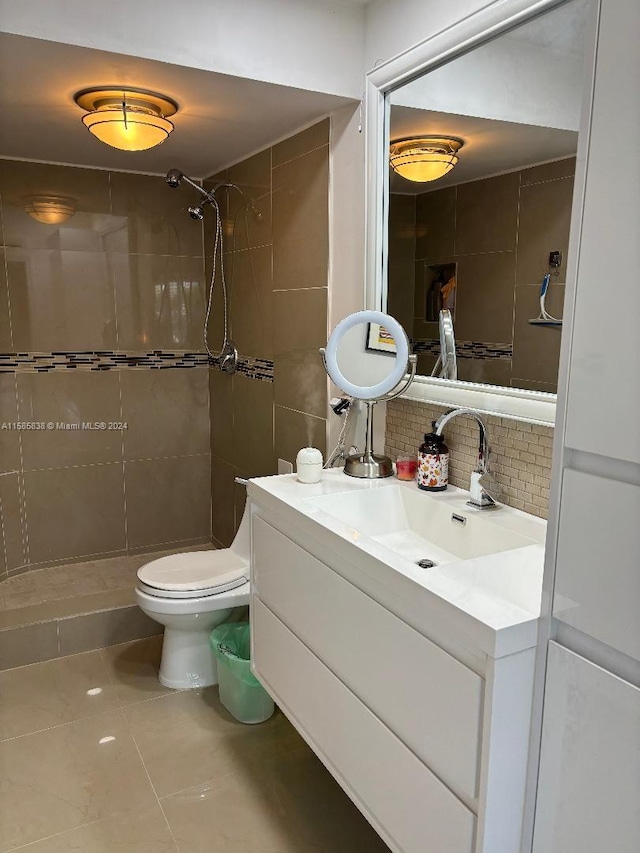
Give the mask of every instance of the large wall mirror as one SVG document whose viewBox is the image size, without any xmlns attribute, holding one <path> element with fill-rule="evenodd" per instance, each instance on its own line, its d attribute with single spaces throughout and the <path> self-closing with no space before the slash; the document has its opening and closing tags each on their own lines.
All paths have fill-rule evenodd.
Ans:
<svg viewBox="0 0 640 853">
<path fill-rule="evenodd" d="M 535 17 L 519 11 L 507 27 L 504 21 L 482 33 L 489 20 L 482 13 L 411 52 L 427 68 L 402 70 L 378 69 L 372 92 L 381 96 L 379 110 L 370 96 L 375 122 L 369 122 L 368 133 L 376 133 L 375 162 L 384 173 L 373 184 L 379 197 L 368 209 L 380 222 L 368 235 L 378 243 L 369 256 L 376 265 L 373 301 L 404 325 L 417 355 L 423 397 L 548 422 L 553 421 L 567 277 L 575 273 L 575 254 L 584 166 L 577 157 L 588 122 L 594 48 L 596 0 L 569 0 L 560 4 L 541 4 L 549 8 Z M 443 308 L 451 313 L 456 344 L 457 376 L 447 393 L 447 379 L 437 379 L 440 344 L 439 322 Z M 476 18 L 475 46 L 455 49 L 455 29 L 468 36 Z M 443 38 L 449 38 L 449 58 L 442 58 Z M 500 5 L 518 10 L 525 5 L 514 0 Z"/>
</svg>

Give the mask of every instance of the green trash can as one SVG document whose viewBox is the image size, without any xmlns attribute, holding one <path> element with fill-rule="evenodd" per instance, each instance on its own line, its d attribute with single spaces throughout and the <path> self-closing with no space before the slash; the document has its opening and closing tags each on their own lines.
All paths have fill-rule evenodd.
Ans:
<svg viewBox="0 0 640 853">
<path fill-rule="evenodd" d="M 221 702 L 238 721 L 248 724 L 254 724 L 266 721 L 273 715 L 275 709 L 274 702 L 250 670 L 250 626 L 247 621 L 237 623 L 223 623 L 213 630 L 210 636 L 210 643 L 218 662 L 219 694 Z"/>
</svg>

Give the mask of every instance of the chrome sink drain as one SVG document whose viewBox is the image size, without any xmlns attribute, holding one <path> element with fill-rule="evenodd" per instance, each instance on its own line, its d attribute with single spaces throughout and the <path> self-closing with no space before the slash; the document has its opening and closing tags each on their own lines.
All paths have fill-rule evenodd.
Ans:
<svg viewBox="0 0 640 853">
<path fill-rule="evenodd" d="M 437 565 L 435 561 L 427 558 L 423 559 L 419 560 L 418 559 L 417 564 L 420 568 L 427 569 L 431 568 Z"/>
</svg>

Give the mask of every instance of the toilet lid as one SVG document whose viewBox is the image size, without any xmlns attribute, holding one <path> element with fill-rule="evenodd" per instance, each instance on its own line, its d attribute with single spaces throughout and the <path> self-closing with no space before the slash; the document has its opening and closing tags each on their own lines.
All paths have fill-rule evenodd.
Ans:
<svg viewBox="0 0 640 853">
<path fill-rule="evenodd" d="M 170 555 L 151 561 L 138 569 L 137 576 L 141 587 L 152 594 L 162 597 L 193 597 L 218 594 L 242 585 L 249 579 L 249 566 L 243 559 L 229 549 L 188 552 Z"/>
</svg>

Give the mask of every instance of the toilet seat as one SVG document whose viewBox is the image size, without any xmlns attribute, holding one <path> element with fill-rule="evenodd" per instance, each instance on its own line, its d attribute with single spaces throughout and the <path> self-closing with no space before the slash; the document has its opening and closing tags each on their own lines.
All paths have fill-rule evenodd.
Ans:
<svg viewBox="0 0 640 853">
<path fill-rule="evenodd" d="M 249 564 L 230 549 L 188 552 L 170 555 L 151 561 L 137 570 L 138 588 L 144 592 L 155 597 L 185 599 L 218 595 L 241 586 L 249 580 Z"/>
</svg>

